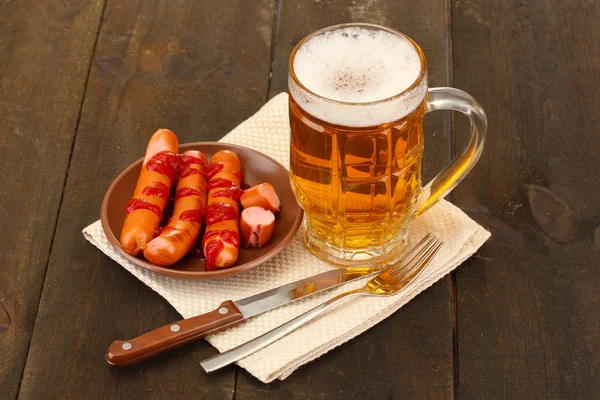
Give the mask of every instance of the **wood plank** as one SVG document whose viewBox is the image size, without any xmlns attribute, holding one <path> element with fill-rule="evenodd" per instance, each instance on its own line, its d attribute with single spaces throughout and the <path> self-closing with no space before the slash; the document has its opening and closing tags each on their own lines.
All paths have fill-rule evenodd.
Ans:
<svg viewBox="0 0 600 400">
<path fill-rule="evenodd" d="M 446 277 L 382 323 L 322 357 L 301 368 L 283 382 L 275 382 L 266 386 L 241 369 L 238 379 L 236 399 L 271 398 L 358 398 L 447 398 L 453 396 L 452 290 L 450 277 Z M 334 24 L 352 21 L 372 22 L 397 29 L 409 35 L 421 45 L 428 59 L 431 86 L 446 85 L 445 6 L 444 1 L 422 1 L 417 8 L 409 1 L 375 1 L 350 3 L 345 1 L 295 2 L 282 1 L 279 17 L 272 77 L 269 97 L 287 89 L 287 65 L 289 54 L 298 41 L 315 30 Z M 446 164 L 448 152 L 448 128 L 443 112 L 426 117 L 426 158 L 424 162 L 424 179 L 430 179 Z"/>
<path fill-rule="evenodd" d="M 235 370 L 206 376 L 197 363 L 216 351 L 211 346 L 202 341 L 129 368 L 113 369 L 104 362 L 104 351 L 114 339 L 131 337 L 180 318 L 167 302 L 85 241 L 81 233 L 84 226 L 98 218 L 103 194 L 120 171 L 143 154 L 149 136 L 159 127 L 169 127 L 179 134 L 181 142 L 215 140 L 255 112 L 264 102 L 267 90 L 273 9 L 270 0 L 249 3 L 243 0 L 225 2 L 203 1 L 132 1 L 108 1 L 103 21 L 85 100 L 41 303 L 21 389 L 22 398 L 189 398 L 232 399 L 234 390 Z"/>
<path fill-rule="evenodd" d="M 36 1 L 0 2 L 0 225 L 5 233 L 0 243 L 0 388 L 0 398 L 8 399 L 16 396 L 33 328 L 51 245 L 74 134 L 102 8 L 102 1 L 83 1 L 67 4 L 61 1 L 35 0 Z"/>
<path fill-rule="evenodd" d="M 470 177 L 455 193 L 455 200 L 491 229 L 494 236 L 477 257 L 457 272 L 459 383 L 459 398 L 464 399 L 499 398 L 593 398 L 600 393 L 600 313 L 598 291 L 600 276 L 599 204 L 600 182 L 598 178 L 600 143 L 598 132 L 599 122 L 600 44 L 590 38 L 597 37 L 597 22 L 600 17 L 600 3 L 593 1 L 567 2 L 552 0 L 541 2 L 502 2 L 483 0 L 453 2 L 454 85 L 469 92 L 481 101 L 490 118 L 490 135 L 483 158 Z M 465 131 L 466 125 L 461 120 L 455 132 Z"/>
</svg>

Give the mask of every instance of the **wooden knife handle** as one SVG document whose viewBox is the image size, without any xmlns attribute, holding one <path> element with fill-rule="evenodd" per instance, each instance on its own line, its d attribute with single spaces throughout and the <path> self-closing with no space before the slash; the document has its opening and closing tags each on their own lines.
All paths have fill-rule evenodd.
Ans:
<svg viewBox="0 0 600 400">
<path fill-rule="evenodd" d="M 125 366 L 133 364 L 169 350 L 197 340 L 207 335 L 232 327 L 243 321 L 244 317 L 233 301 L 225 301 L 214 311 L 164 326 L 127 341 L 115 341 L 109 346 L 105 357 L 108 363 L 114 366 Z"/>
</svg>

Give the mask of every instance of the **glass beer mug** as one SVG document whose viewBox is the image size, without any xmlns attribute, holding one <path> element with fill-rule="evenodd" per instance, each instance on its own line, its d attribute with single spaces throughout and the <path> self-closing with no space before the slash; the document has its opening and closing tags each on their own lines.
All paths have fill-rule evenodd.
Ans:
<svg viewBox="0 0 600 400">
<path fill-rule="evenodd" d="M 332 26 L 313 33 L 297 44 L 290 56 L 288 81 L 291 136 L 290 151 L 290 171 L 293 190 L 305 213 L 302 227 L 305 244 L 314 254 L 331 263 L 346 266 L 389 262 L 399 255 L 407 240 L 407 224 L 449 193 L 466 175 L 477 161 L 482 151 L 487 128 L 486 115 L 477 101 L 465 92 L 451 88 L 428 88 L 426 59 L 420 47 L 411 39 L 397 31 L 376 25 L 356 23 Z M 423 119 L 425 113 L 439 109 L 461 111 L 471 120 L 471 137 L 465 149 L 438 175 L 423 188 L 421 180 L 421 163 L 424 150 Z"/>
</svg>

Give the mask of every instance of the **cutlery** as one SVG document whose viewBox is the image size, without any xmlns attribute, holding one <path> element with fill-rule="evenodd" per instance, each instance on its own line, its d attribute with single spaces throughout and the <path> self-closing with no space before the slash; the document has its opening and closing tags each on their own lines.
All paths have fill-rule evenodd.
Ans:
<svg viewBox="0 0 600 400">
<path fill-rule="evenodd" d="M 206 372 L 211 372 L 247 357 L 283 337 L 316 317 L 342 300 L 355 295 L 364 296 L 385 296 L 398 293 L 416 279 L 427 266 L 435 256 L 443 244 L 441 240 L 432 235 L 426 235 L 410 252 L 398 266 L 389 267 L 375 276 L 363 287 L 340 294 L 282 325 L 252 340 L 199 363 Z"/>
<path fill-rule="evenodd" d="M 107 362 L 114 366 L 127 366 L 204 337 L 232 327 L 251 317 L 307 296 L 351 281 L 355 279 L 375 274 L 381 272 L 382 266 L 339 268 L 306 278 L 244 299 L 233 301 L 229 300 L 224 302 L 216 309 L 207 313 L 166 325 L 130 340 L 124 341 L 117 340 L 110 345 L 105 356 Z"/>
</svg>

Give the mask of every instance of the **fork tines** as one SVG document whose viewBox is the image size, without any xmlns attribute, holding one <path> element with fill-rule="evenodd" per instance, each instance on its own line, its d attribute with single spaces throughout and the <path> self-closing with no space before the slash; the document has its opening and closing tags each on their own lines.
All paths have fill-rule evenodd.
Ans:
<svg viewBox="0 0 600 400">
<path fill-rule="evenodd" d="M 397 280 L 411 280 L 415 278 L 415 274 L 420 273 L 431 261 L 435 256 L 443 244 L 441 240 L 434 235 L 429 233 L 406 255 L 401 263 L 390 271 L 390 275 L 394 276 Z"/>
</svg>

